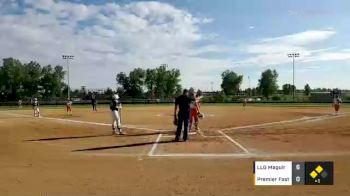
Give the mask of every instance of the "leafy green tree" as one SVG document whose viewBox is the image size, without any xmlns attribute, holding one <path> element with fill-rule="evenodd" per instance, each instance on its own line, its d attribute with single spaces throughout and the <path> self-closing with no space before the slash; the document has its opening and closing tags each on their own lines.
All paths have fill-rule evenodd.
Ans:
<svg viewBox="0 0 350 196">
<path fill-rule="evenodd" d="M 104 93 L 106 95 L 112 97 L 112 96 L 114 93 L 112 89 L 111 88 L 107 88 Z"/>
<path fill-rule="evenodd" d="M 156 73 L 155 84 L 156 82 L 155 93 L 156 97 L 160 98 L 164 98 L 165 96 L 165 91 L 167 83 L 167 69 L 166 71 L 167 66 L 166 65 L 162 65 L 157 68 L 156 69 Z"/>
<path fill-rule="evenodd" d="M 51 97 L 62 96 L 62 92 L 64 89 L 65 84 L 63 83 L 65 74 L 65 72 L 61 66 L 56 66 L 53 68 L 49 65 L 42 68 L 38 63 L 32 61 L 27 64 L 22 64 L 19 60 L 11 58 L 3 58 L 3 64 L 0 68 L 0 89 L 3 96 L 10 100 L 15 100 L 20 98 L 27 97 L 37 96 L 42 93 L 44 97 Z"/>
<path fill-rule="evenodd" d="M 123 72 L 121 72 L 117 74 L 116 79 L 117 83 L 120 85 L 119 92 L 121 92 L 121 94 L 125 94 L 128 95 L 131 90 L 131 86 L 129 77 Z"/>
<path fill-rule="evenodd" d="M 284 84 L 282 87 L 282 91 L 284 95 L 291 95 L 295 89 L 295 86 L 290 84 Z"/>
<path fill-rule="evenodd" d="M 20 61 L 12 58 L 6 58 L 4 59 L 3 60 L 3 65 L 0 69 L 0 77 L 1 75 L 0 86 L 4 89 L 4 93 L 7 95 L 8 99 L 13 100 L 17 99 L 20 97 L 18 89 L 23 89 L 24 77 L 24 70 L 23 66 Z"/>
<path fill-rule="evenodd" d="M 42 68 L 40 83 L 40 85 L 43 89 L 42 95 L 46 98 L 57 97 L 61 97 L 62 95 L 62 87 L 64 86 L 62 81 L 64 80 L 65 71 L 63 71 L 63 67 L 61 66 L 55 66 L 53 69 L 51 65 L 47 65 Z"/>
<path fill-rule="evenodd" d="M 183 89 L 181 85 L 179 84 L 177 84 L 176 87 L 175 95 L 177 96 L 182 94 L 183 93 Z"/>
<path fill-rule="evenodd" d="M 234 72 L 229 70 L 227 70 L 223 72 L 221 76 L 222 76 L 222 82 L 221 87 L 226 95 L 233 95 L 237 93 L 239 91 L 240 87 L 241 84 L 243 80 L 243 76 L 242 75 L 238 75 Z"/>
<path fill-rule="evenodd" d="M 153 91 L 155 91 L 156 83 L 156 73 L 157 73 L 155 69 L 147 69 L 146 72 L 145 80 L 145 84 L 147 91 L 147 93 L 149 97 L 153 97 L 155 92 Z"/>
<path fill-rule="evenodd" d="M 137 68 L 135 69 L 129 73 L 130 90 L 129 95 L 133 97 L 142 97 L 143 95 L 143 88 L 145 77 L 145 71 L 141 68 Z"/>
<path fill-rule="evenodd" d="M 38 86 L 40 82 L 41 72 L 42 70 L 41 65 L 33 61 L 29 62 L 31 63 L 25 64 L 25 81 L 23 85 L 24 90 L 25 88 L 25 93 L 24 93 L 26 97 L 30 97 L 34 94 L 38 92 Z"/>
<path fill-rule="evenodd" d="M 126 73 L 122 72 L 118 74 L 117 75 L 116 79 L 118 84 L 122 87 L 123 94 L 133 97 L 142 97 L 143 95 L 143 86 L 145 82 L 145 76 L 146 74 L 144 70 L 140 68 L 136 68 L 129 73 L 129 76 L 126 75 Z"/>
<path fill-rule="evenodd" d="M 180 71 L 177 69 L 171 69 L 173 70 L 168 70 L 167 73 L 166 87 L 164 91 L 167 98 L 169 98 L 173 96 L 179 91 L 179 87 L 181 88 L 181 86 L 179 86 L 180 79 L 179 80 L 180 75 Z"/>
<path fill-rule="evenodd" d="M 311 89 L 309 85 L 310 84 L 306 84 L 304 87 L 304 94 L 307 96 L 309 96 L 311 91 Z"/>
<path fill-rule="evenodd" d="M 136 68 L 127 75 L 122 72 L 117 74 L 116 80 L 120 87 L 118 90 L 123 92 L 123 94 L 133 97 L 140 97 L 144 95 L 143 89 L 146 89 L 148 97 L 157 98 L 170 98 L 177 94 L 181 93 L 182 88 L 180 84 L 180 71 L 177 69 L 168 69 L 167 65 L 162 65 L 154 69 L 150 69 L 144 70 L 140 68 Z"/>
<path fill-rule="evenodd" d="M 258 85 L 261 92 L 264 97 L 268 98 L 278 90 L 277 80 L 278 76 L 278 73 L 274 70 L 268 69 L 261 73 L 261 79 L 259 79 L 259 85 Z"/>
</svg>

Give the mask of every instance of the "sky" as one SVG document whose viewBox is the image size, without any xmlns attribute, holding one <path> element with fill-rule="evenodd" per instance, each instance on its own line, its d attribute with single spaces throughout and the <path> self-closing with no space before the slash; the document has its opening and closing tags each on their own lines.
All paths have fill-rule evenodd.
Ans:
<svg viewBox="0 0 350 196">
<path fill-rule="evenodd" d="M 68 1 L 42 0 L 0 0 L 0 58 L 14 57 L 25 63 L 33 60 L 45 65 L 49 64 L 66 66 L 66 62 L 62 59 L 62 54 L 74 55 L 74 59 L 70 61 L 70 80 L 72 88 L 83 86 L 90 88 L 116 88 L 115 75 L 120 72 L 128 72 L 136 67 L 151 68 L 166 64 L 171 68 L 178 68 L 181 72 L 181 84 L 185 87 L 199 88 L 203 90 L 220 89 L 221 73 L 228 69 L 244 76 L 241 88 L 256 87 L 262 71 L 275 68 L 279 74 L 278 84 L 292 83 L 292 59 L 287 57 L 287 53 L 299 53 L 300 57 L 295 59 L 295 85 L 302 89 L 307 82 L 312 88 L 322 87 L 350 89 L 350 10 L 350 1 L 298 0 L 289 1 L 261 0 L 179 0 L 143 1 L 121 0 L 117 1 L 107 0 L 72 0 Z"/>
</svg>

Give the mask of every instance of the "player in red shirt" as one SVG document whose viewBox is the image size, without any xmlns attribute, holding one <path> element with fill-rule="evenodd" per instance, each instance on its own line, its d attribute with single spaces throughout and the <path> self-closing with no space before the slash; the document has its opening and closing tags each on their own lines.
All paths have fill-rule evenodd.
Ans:
<svg viewBox="0 0 350 196">
<path fill-rule="evenodd" d="M 340 95 L 336 95 L 334 99 L 333 100 L 333 104 L 335 112 L 335 115 L 338 115 L 338 112 L 340 108 L 340 104 L 342 103 L 342 99 L 338 96 Z"/>
<path fill-rule="evenodd" d="M 199 121 L 199 117 L 202 117 L 202 115 L 200 111 L 200 101 L 202 97 L 202 94 L 200 90 L 197 91 L 197 93 L 195 93 L 193 88 L 191 88 L 189 92 L 189 96 L 191 100 L 190 107 L 190 123 L 189 127 L 190 133 L 192 128 L 193 123 L 193 119 L 194 121 L 195 130 L 198 131 L 199 131 L 199 125 L 198 127 Z M 196 133 L 197 132 L 192 132 L 192 133 Z"/>
</svg>

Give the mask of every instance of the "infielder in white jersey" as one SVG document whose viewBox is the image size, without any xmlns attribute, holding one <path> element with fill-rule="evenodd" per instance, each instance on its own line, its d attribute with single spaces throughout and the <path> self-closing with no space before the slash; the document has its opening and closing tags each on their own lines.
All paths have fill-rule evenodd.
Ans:
<svg viewBox="0 0 350 196">
<path fill-rule="evenodd" d="M 32 106 L 34 117 L 40 117 L 40 114 L 39 103 L 37 99 L 38 98 L 34 98 L 34 100 L 32 102 Z"/>
<path fill-rule="evenodd" d="M 118 94 L 114 94 L 112 97 L 112 100 L 110 104 L 110 108 L 112 116 L 112 127 L 113 133 L 121 135 L 125 134 L 122 132 L 121 125 L 121 121 L 119 113 L 120 110 L 121 112 L 122 107 L 121 103 L 119 101 L 119 96 Z M 116 129 L 116 127 L 118 129 L 118 133 Z"/>
</svg>

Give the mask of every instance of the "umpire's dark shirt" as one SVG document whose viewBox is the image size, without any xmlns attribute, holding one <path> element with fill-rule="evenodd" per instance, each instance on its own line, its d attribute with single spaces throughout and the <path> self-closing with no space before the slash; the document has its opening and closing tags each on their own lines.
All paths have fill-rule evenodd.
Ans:
<svg viewBox="0 0 350 196">
<path fill-rule="evenodd" d="M 177 97 L 175 101 L 175 104 L 179 106 L 179 110 L 178 115 L 184 116 L 185 117 L 189 116 L 190 110 L 190 100 L 191 102 L 190 98 L 187 98 L 189 97 L 185 95 L 181 95 Z"/>
</svg>

